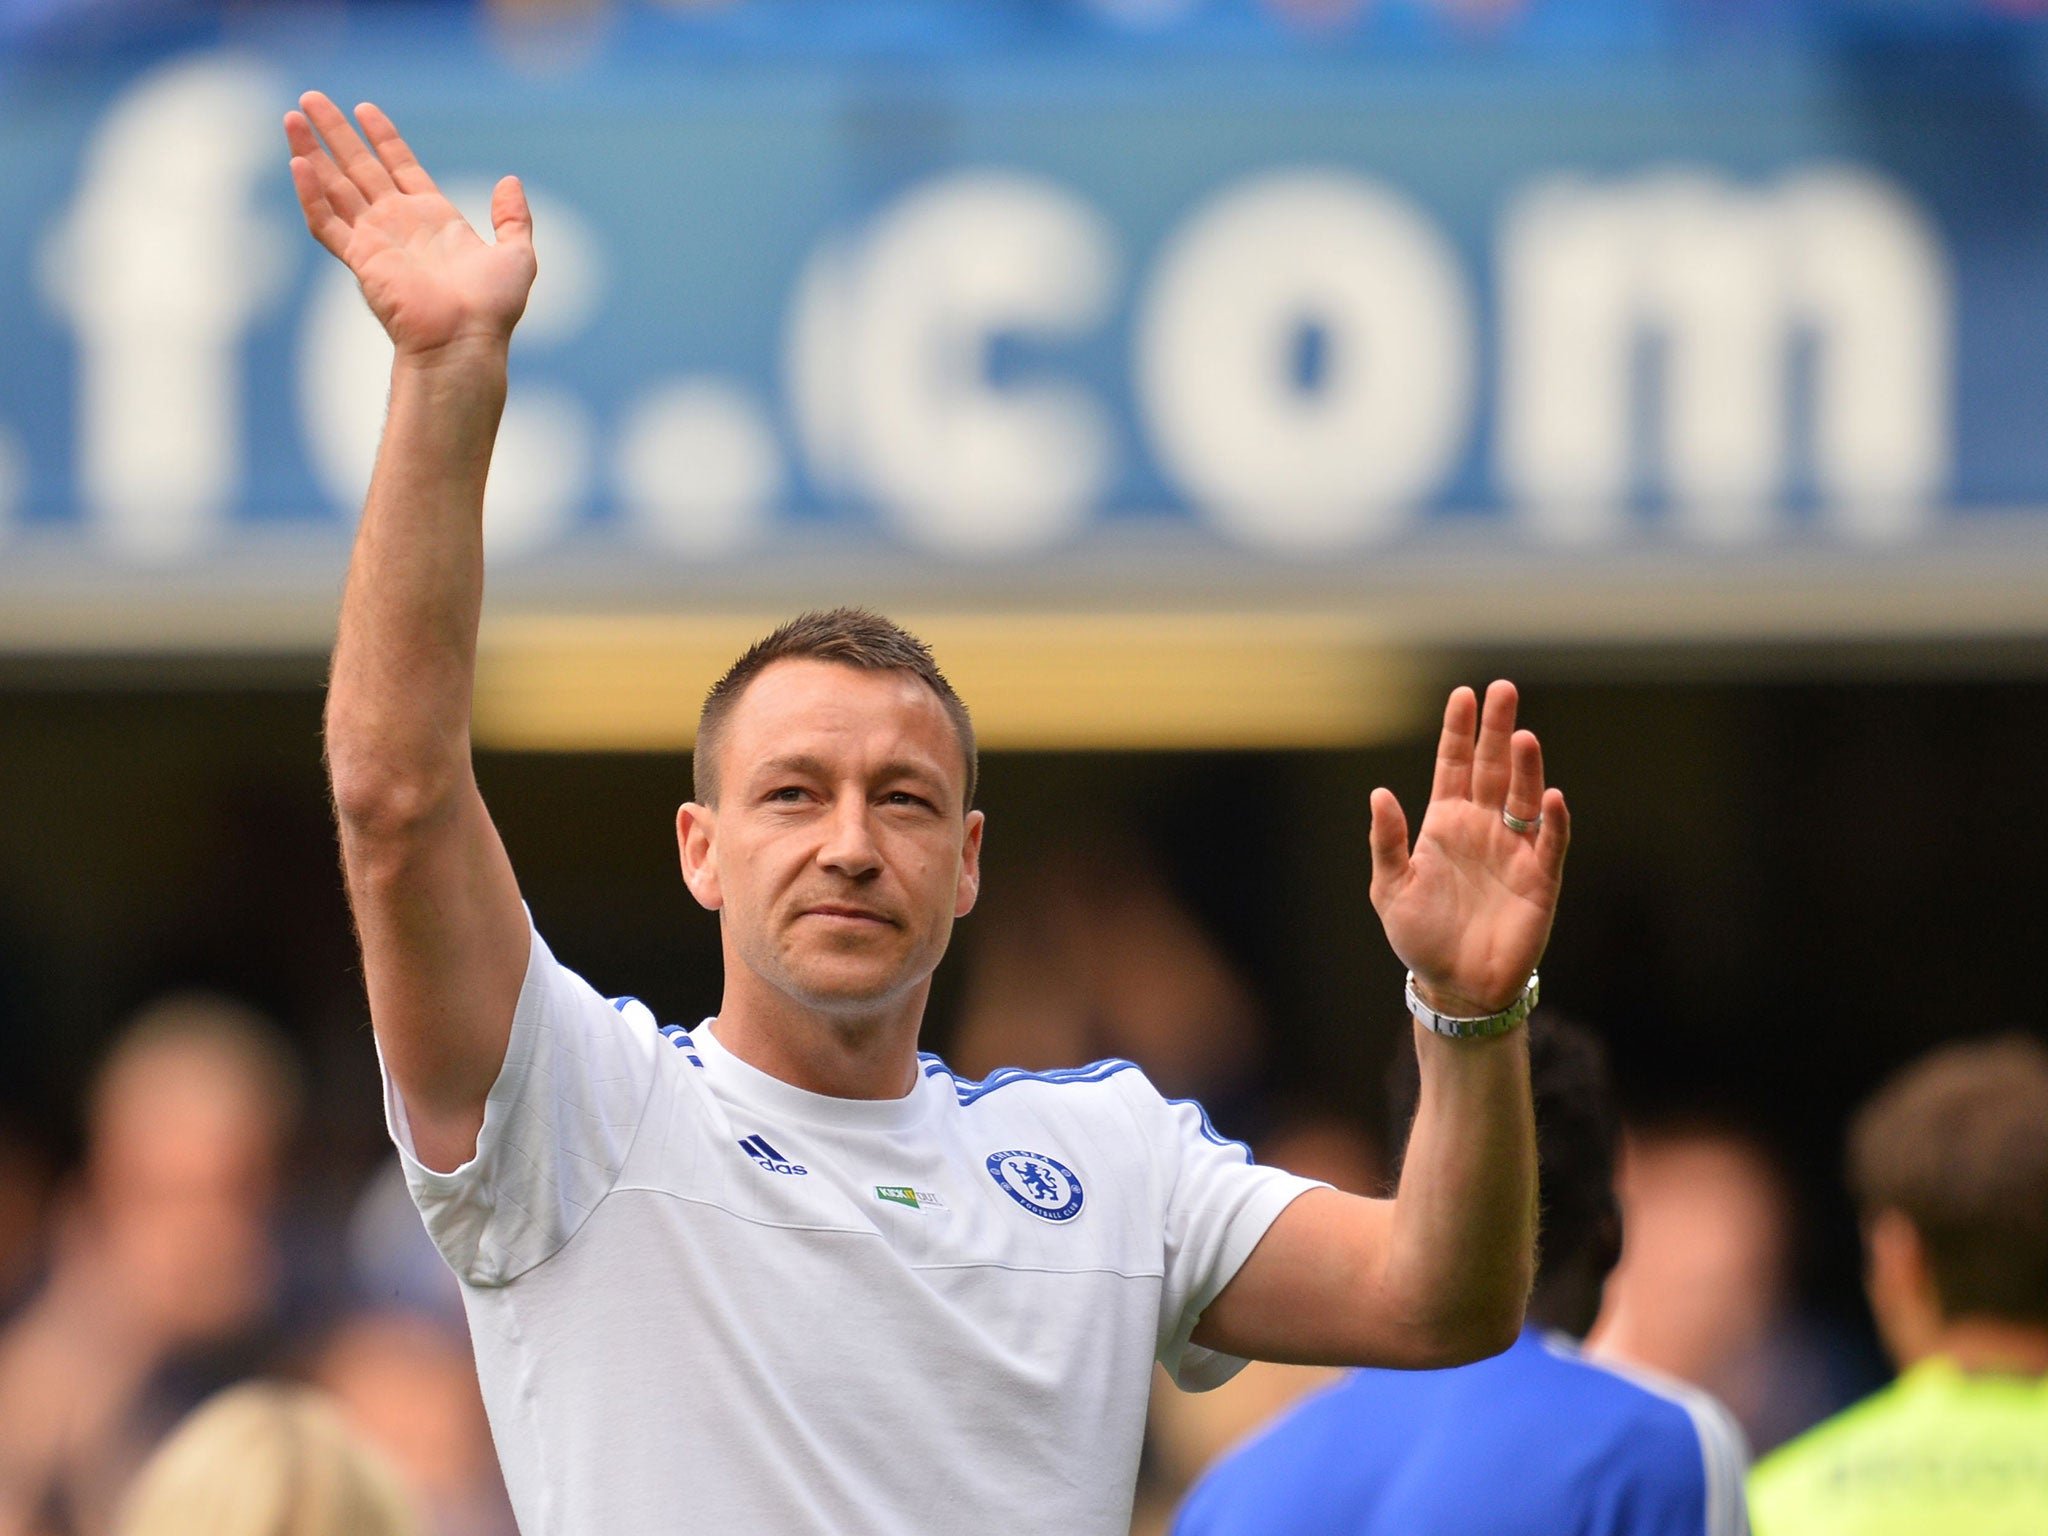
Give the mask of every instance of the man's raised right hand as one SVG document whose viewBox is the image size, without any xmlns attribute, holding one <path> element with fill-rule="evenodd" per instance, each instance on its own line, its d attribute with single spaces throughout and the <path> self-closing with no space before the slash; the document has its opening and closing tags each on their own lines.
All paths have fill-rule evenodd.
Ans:
<svg viewBox="0 0 2048 1536">
<path fill-rule="evenodd" d="M 386 116 L 371 103 L 356 107 L 361 137 L 329 98 L 310 91 L 283 121 L 293 155 L 289 167 L 310 233 L 357 276 L 369 305 L 402 357 L 426 358 L 475 343 L 503 348 L 523 311 L 536 270 L 528 206 L 518 179 L 508 176 L 497 183 L 490 207 L 496 243 L 484 242 L 436 186 Z"/>
</svg>

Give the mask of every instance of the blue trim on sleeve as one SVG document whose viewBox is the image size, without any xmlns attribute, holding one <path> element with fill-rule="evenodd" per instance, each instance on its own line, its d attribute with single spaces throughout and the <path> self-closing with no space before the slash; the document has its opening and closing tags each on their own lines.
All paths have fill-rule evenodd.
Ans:
<svg viewBox="0 0 2048 1536">
<path fill-rule="evenodd" d="M 1205 1108 L 1199 1101 L 1192 1099 L 1169 1099 L 1166 1103 L 1178 1107 L 1190 1107 L 1196 1110 L 1200 1123 L 1200 1134 L 1207 1140 L 1221 1147 L 1234 1148 L 1242 1152 L 1248 1165 L 1256 1162 L 1250 1145 L 1240 1140 L 1225 1137 L 1216 1131 Z"/>
<path fill-rule="evenodd" d="M 701 1068 L 705 1065 L 695 1051 L 693 1038 L 686 1028 L 677 1023 L 658 1027 L 658 1033 L 679 1049 L 683 1051 L 687 1060 L 696 1067 Z"/>
</svg>

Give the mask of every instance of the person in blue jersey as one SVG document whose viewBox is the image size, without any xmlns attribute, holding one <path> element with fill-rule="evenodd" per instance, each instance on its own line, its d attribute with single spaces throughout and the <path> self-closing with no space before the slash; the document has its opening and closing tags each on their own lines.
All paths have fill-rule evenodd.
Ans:
<svg viewBox="0 0 2048 1536">
<path fill-rule="evenodd" d="M 1620 1256 L 1622 1232 L 1614 1181 L 1617 1127 L 1603 1051 L 1595 1037 L 1578 1025 L 1539 1013 L 1529 1029 L 1539 1158 L 1541 1258 L 1526 1327 L 1509 1351 L 1481 1363 L 1435 1371 L 1360 1370 L 1301 1404 L 1218 1464 L 1192 1489 L 1177 1518 L 1174 1536 L 1739 1536 L 1748 1530 L 1743 1494 L 1747 1450 L 1730 1415 L 1698 1389 L 1584 1358 L 1577 1345 L 1598 1313 L 1604 1281 Z"/>
<path fill-rule="evenodd" d="M 1558 900 L 1569 820 L 1508 682 L 1454 690 L 1446 706 L 1430 803 L 1414 838 L 1393 794 L 1371 790 L 1371 897 L 1407 982 L 1423 1089 L 1400 1191 L 1372 1201 L 1255 1165 L 1191 1104 L 1168 1101 L 1128 1062 L 967 1082 L 916 1049 L 934 971 L 983 877 L 972 720 L 926 646 L 882 617 L 851 606 L 797 617 L 745 651 L 706 699 L 675 837 L 684 885 L 719 924 L 724 975 L 719 1014 L 689 1030 L 599 992 L 555 958 L 536 927 L 472 772 L 470 711 L 483 583 L 484 491 L 507 387 L 510 341 L 536 270 L 532 217 L 515 177 L 496 185 L 489 242 L 465 223 L 382 112 L 308 93 L 284 123 L 308 230 L 352 271 L 395 348 L 387 420 L 344 592 L 325 715 L 327 758 L 391 1133 L 427 1228 L 462 1284 L 483 1397 L 524 1536 L 702 1532 L 874 1536 L 967 1531 L 1125 1536 L 1155 1360 L 1189 1389 L 1218 1385 L 1250 1358 L 1434 1366 L 1481 1358 L 1514 1340 L 1534 1267 L 1535 1151 L 1523 1029 Z M 1215 851 L 1226 854 L 1233 807 L 1218 806 Z"/>
</svg>

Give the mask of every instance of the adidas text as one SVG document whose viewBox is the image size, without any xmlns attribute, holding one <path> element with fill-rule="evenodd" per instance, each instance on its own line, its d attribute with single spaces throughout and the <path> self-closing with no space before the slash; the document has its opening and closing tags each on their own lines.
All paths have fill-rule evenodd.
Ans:
<svg viewBox="0 0 2048 1536">
<path fill-rule="evenodd" d="M 764 1169 L 778 1174 L 799 1176 L 806 1175 L 809 1171 L 805 1166 L 789 1161 L 761 1136 L 757 1134 L 739 1140 L 738 1145 Z"/>
</svg>

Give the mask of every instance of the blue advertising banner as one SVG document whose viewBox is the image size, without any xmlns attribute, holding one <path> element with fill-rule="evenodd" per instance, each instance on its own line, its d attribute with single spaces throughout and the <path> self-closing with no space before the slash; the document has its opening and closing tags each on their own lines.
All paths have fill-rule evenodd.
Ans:
<svg viewBox="0 0 2048 1536">
<path fill-rule="evenodd" d="M 862 50 L 663 47 L 646 17 L 591 34 L 503 37 L 464 18 L 396 17 L 331 33 L 297 22 L 165 54 L 20 58 L 0 75 L 0 644 L 68 644 L 104 623 L 127 644 L 188 643 L 215 624 L 251 643 L 303 643 L 322 634 L 378 433 L 389 352 L 345 273 L 306 237 L 289 189 L 279 117 L 303 87 L 383 103 L 448 190 L 478 218 L 493 179 L 517 171 L 531 192 L 542 273 L 521 336 L 486 524 L 498 590 L 516 607 L 778 600 L 858 580 L 925 602 L 1422 604 L 1445 638 L 1509 628 L 1587 636 L 1678 634 L 1686 584 L 1710 586 L 1716 633 L 2048 632 L 2048 153 L 2033 76 L 2014 47 L 1640 58 L 1375 60 L 1344 51 L 966 47 L 890 58 Z M 107 618 L 130 603 L 163 631 Z"/>
</svg>

